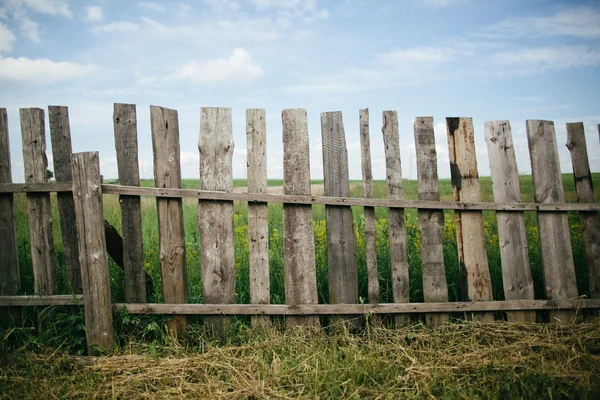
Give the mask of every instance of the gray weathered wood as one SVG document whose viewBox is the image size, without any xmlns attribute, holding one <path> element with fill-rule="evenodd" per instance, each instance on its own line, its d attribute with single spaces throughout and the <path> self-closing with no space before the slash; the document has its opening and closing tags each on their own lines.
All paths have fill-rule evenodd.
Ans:
<svg viewBox="0 0 600 400">
<path fill-rule="evenodd" d="M 533 281 L 529 262 L 524 212 L 502 212 L 496 212 L 502 269 L 503 283 L 505 299 L 510 300 L 519 300 L 534 299 L 534 292 Z M 520 186 L 515 154 L 510 125 L 510 121 L 485 121 L 485 136 L 487 145 L 494 196 L 495 201 L 502 202 L 521 202 Z M 535 322 L 536 318 L 535 312 L 512 312 L 508 314 L 509 321 L 530 322 Z"/>
<path fill-rule="evenodd" d="M 146 278 L 144 266 L 144 259 L 142 229 L 141 200 L 139 196 L 125 196 L 119 196 L 122 220 L 123 245 L 123 263 L 125 278 L 125 294 L 128 303 L 146 303 Z M 114 104 L 113 122 L 119 181 L 120 185 L 140 186 L 138 156 L 137 127 L 136 106 L 132 104 Z"/>
<path fill-rule="evenodd" d="M 368 299 L 369 303 L 380 303 L 380 291 L 377 259 L 376 236 L 376 226 L 375 211 L 374 207 L 364 206 L 365 243 L 368 283 Z M 360 109 L 359 114 L 361 153 L 361 158 L 363 182 L 363 198 L 373 198 L 373 181 L 371 161 L 369 121 L 369 113 L 368 109 Z M 373 321 L 378 323 L 380 321 Z"/>
<path fill-rule="evenodd" d="M 157 198 L 157 209 L 159 228 L 159 240 L 163 295 L 165 303 L 188 303 L 188 290 L 184 233 L 182 199 L 176 198 Z M 154 160 L 154 169 L 155 187 L 160 188 L 181 188 L 182 183 L 181 179 L 178 111 L 155 106 L 150 106 L 151 125 Z M 187 321 L 184 317 L 173 317 L 168 326 L 170 332 L 173 336 L 177 336 L 185 330 Z"/>
<path fill-rule="evenodd" d="M 248 235 L 250 279 L 250 303 L 255 304 L 270 304 L 270 297 L 269 265 L 268 244 L 269 239 L 268 230 L 268 203 L 248 203 Z M 246 139 L 248 193 L 266 193 L 267 189 L 266 127 L 265 109 L 247 109 L 246 114 Z M 252 321 L 252 326 L 267 326 L 271 323 L 269 317 L 253 316 Z"/>
<path fill-rule="evenodd" d="M 448 302 L 448 290 L 444 266 L 443 245 L 444 215 L 443 210 L 418 210 L 418 219 L 421 241 L 421 250 L 424 302 Z M 439 201 L 439 190 L 437 164 L 437 154 L 435 144 L 435 135 L 433 121 L 433 117 L 417 117 L 414 123 L 414 134 L 416 149 L 418 184 L 418 199 L 428 201 Z M 447 323 L 449 316 L 445 314 L 426 314 L 427 323 L 434 326 Z"/>
<path fill-rule="evenodd" d="M 200 232 L 202 275 L 204 294 L 204 302 L 212 304 L 227 304 L 235 302 L 235 287 L 236 275 L 235 271 L 233 201 L 208 201 L 200 200 L 198 206 L 198 223 Z M 233 188 L 232 173 L 232 160 L 234 148 L 232 129 L 231 108 L 214 108 L 202 107 L 201 112 L 200 135 L 198 145 L 200 153 L 200 190 L 206 190 L 231 192 Z M 206 326 L 217 333 L 225 334 L 231 320 L 229 317 L 216 317 L 205 320 Z"/>
<path fill-rule="evenodd" d="M 492 289 L 486 250 L 486 240 L 482 212 L 461 211 L 455 213 L 458 254 L 463 300 L 478 301 L 492 300 Z M 447 127 L 453 196 L 455 201 L 480 201 L 480 188 L 475 150 L 472 118 L 447 118 Z M 478 319 L 493 320 L 493 314 L 485 313 L 486 314 L 473 316 Z"/>
<path fill-rule="evenodd" d="M 83 294 L 88 352 L 92 353 L 97 345 L 108 350 L 114 343 L 113 321 L 108 263 L 104 230 L 104 222 L 102 208 L 102 195 L 100 179 L 99 157 L 98 152 L 74 153 L 71 160 L 73 184 L 73 195 L 76 217 L 80 263 L 82 275 Z"/>
<path fill-rule="evenodd" d="M 283 204 L 284 232 L 284 276 L 286 305 L 312 304 L 318 304 L 312 212 L 311 205 L 301 205 Z M 309 152 L 309 140 L 306 109 L 287 109 L 282 111 L 284 163 L 284 194 L 289 195 L 299 195 L 310 196 L 311 190 Z M 318 317 L 292 317 L 287 320 L 287 326 L 291 327 L 300 325 L 317 328 L 321 325 Z"/>
<path fill-rule="evenodd" d="M 575 185 L 578 201 L 582 203 L 594 203 L 595 201 L 592 182 L 583 123 L 566 123 L 567 135 L 567 147 L 571 154 Z M 597 212 L 579 212 L 588 268 L 590 293 L 592 298 L 600 298 L 600 224 Z"/>
<path fill-rule="evenodd" d="M 326 225 L 328 265 L 329 304 L 358 304 L 358 276 L 356 254 L 356 240 L 354 229 L 352 211 L 351 206 L 326 206 Z M 327 112 L 321 114 L 322 149 L 323 155 L 324 183 L 324 195 L 332 197 L 340 196 L 349 197 L 350 191 L 348 164 L 348 156 L 341 112 Z"/>
<path fill-rule="evenodd" d="M 35 293 L 50 295 L 57 294 L 56 266 L 53 236 L 50 197 L 49 193 L 31 193 L 27 195 L 31 250 L 33 269 Z M 44 113 L 43 109 L 31 108 L 29 109 L 20 109 L 23 157 L 25 176 L 25 182 L 47 182 L 47 165 Z"/>
<path fill-rule="evenodd" d="M 567 213 L 551 213 L 538 212 L 537 217 L 543 269 L 544 269 L 545 287 L 547 298 L 551 300 L 572 298 L 578 295 L 576 284 Z M 535 201 L 541 203 L 565 202 L 565 197 L 553 121 L 527 120 L 526 125 L 531 162 Z M 553 315 L 557 320 L 563 323 L 571 323 L 574 316 L 573 312 L 558 312 Z"/>
<path fill-rule="evenodd" d="M 75 212 L 72 193 L 65 192 L 57 193 L 58 208 L 63 246 L 64 260 L 67 278 L 73 293 L 82 293 L 81 269 L 79 263 L 78 242 L 75 218 Z M 69 122 L 68 107 L 62 106 L 49 106 L 48 109 L 54 168 L 54 177 L 57 182 L 72 182 L 71 156 L 72 152 L 70 126 Z"/>
<path fill-rule="evenodd" d="M 404 216 L 404 210 L 400 208 L 389 208 L 388 215 L 390 259 L 392 275 L 392 290 L 394 303 L 409 303 L 409 269 L 406 248 L 406 236 Z M 402 178 L 397 111 L 383 111 L 383 126 L 382 131 L 385 148 L 387 193 L 389 199 L 402 199 Z M 394 316 L 396 326 L 406 325 L 410 322 L 410 318 L 403 315 Z"/>
<path fill-rule="evenodd" d="M 27 306 L 72 305 L 83 305 L 84 298 L 82 294 L 73 294 L 71 295 L 53 295 L 49 296 L 43 295 L 24 295 L 0 296 L 0 307 L 9 306 L 16 306 L 20 307 Z"/>
</svg>

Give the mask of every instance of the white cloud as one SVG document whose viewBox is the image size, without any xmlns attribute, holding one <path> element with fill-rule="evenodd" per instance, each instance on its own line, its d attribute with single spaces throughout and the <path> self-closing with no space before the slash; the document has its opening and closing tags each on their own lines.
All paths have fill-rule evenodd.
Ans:
<svg viewBox="0 0 600 400">
<path fill-rule="evenodd" d="M 161 32 L 165 33 L 169 30 L 165 25 L 161 24 L 154 20 L 150 18 L 142 16 L 141 19 L 145 24 L 156 32 Z"/>
<path fill-rule="evenodd" d="M 141 28 L 139 24 L 126 21 L 118 21 L 108 24 L 94 27 L 93 30 L 96 33 L 102 32 L 111 33 L 120 33 L 137 31 Z"/>
<path fill-rule="evenodd" d="M 154 2 L 142 1 L 137 3 L 138 7 L 153 11 L 159 13 L 164 13 L 166 12 L 166 8 L 162 5 L 158 3 Z"/>
<path fill-rule="evenodd" d="M 22 34 L 35 43 L 40 43 L 41 41 L 39 31 L 39 24 L 31 20 L 27 17 L 23 15 L 18 18 L 20 26 L 20 30 Z"/>
<path fill-rule="evenodd" d="M 86 7 L 86 20 L 93 22 L 102 21 L 103 19 L 103 11 L 101 6 L 97 5 L 92 5 L 94 6 L 90 6 Z"/>
<path fill-rule="evenodd" d="M 69 62 L 57 62 L 47 59 L 32 59 L 24 57 L 16 58 L 9 57 L 0 59 L 0 82 L 5 83 L 10 83 L 22 85 L 41 84 L 47 84 L 63 80 L 69 80 L 90 74 L 98 68 L 93 65 L 88 65 Z"/>
<path fill-rule="evenodd" d="M 232 11 L 237 11 L 241 9 L 240 5 L 237 1 L 231 0 L 204 0 L 204 3 L 208 5 L 212 10 L 217 12 Z"/>
<path fill-rule="evenodd" d="M 329 13 L 326 9 L 320 8 L 319 9 L 317 0 L 288 0 L 284 1 L 276 0 L 251 0 L 251 3 L 257 8 L 262 11 L 269 10 L 274 10 L 279 18 L 294 20 L 298 20 L 300 18 L 305 22 L 313 22 L 317 20 L 326 19 L 329 17 Z"/>
<path fill-rule="evenodd" d="M 430 7 L 437 8 L 441 8 L 446 7 L 460 3 L 466 1 L 464 0 L 422 0 L 423 4 Z"/>
<path fill-rule="evenodd" d="M 69 8 L 67 0 L 9 0 L 9 3 L 14 7 L 18 8 L 22 6 L 26 6 L 33 11 L 40 13 L 51 15 L 61 15 L 72 19 L 72 14 Z"/>
<path fill-rule="evenodd" d="M 198 83 L 239 83 L 246 84 L 256 80 L 262 76 L 263 70 L 260 66 L 254 63 L 250 55 L 243 49 L 239 48 L 234 50 L 230 57 L 217 59 L 205 62 L 190 62 L 176 69 L 174 73 L 168 76 L 167 79 L 180 80 L 185 80 Z"/>
<path fill-rule="evenodd" d="M 392 51 L 391 52 L 379 55 L 380 59 L 385 63 L 394 65 L 410 63 L 432 63 L 437 64 L 453 60 L 456 51 L 447 48 L 435 47 L 418 47 Z"/>
<path fill-rule="evenodd" d="M 0 22 L 0 53 L 7 53 L 11 51 L 13 43 L 16 39 L 14 35 L 8 27 L 4 24 Z"/>
<path fill-rule="evenodd" d="M 0 9 L 0 19 L 5 19 L 7 18 L 7 14 L 5 9 L 1 8 Z"/>
</svg>

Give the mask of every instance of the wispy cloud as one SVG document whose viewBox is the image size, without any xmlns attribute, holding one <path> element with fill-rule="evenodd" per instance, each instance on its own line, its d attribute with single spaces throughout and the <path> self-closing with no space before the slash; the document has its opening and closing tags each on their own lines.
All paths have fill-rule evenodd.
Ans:
<svg viewBox="0 0 600 400">
<path fill-rule="evenodd" d="M 7 0 L 8 5 L 13 8 L 20 8 L 25 7 L 35 12 L 55 16 L 62 16 L 72 18 L 72 14 L 69 7 L 68 0 Z"/>
<path fill-rule="evenodd" d="M 451 6 L 460 3 L 466 2 L 466 0 L 422 0 L 422 3 L 426 5 L 427 6 L 435 8 L 441 8 Z"/>
<path fill-rule="evenodd" d="M 137 3 L 137 6 L 144 9 L 159 13 L 164 13 L 166 12 L 166 8 L 162 5 L 156 2 L 155 2 L 142 1 Z"/>
<path fill-rule="evenodd" d="M 4 24 L 0 22 L 0 53 L 7 53 L 12 50 L 12 46 L 16 39 L 14 35 L 10 29 Z"/>
<path fill-rule="evenodd" d="M 91 22 L 95 22 L 102 21 L 103 19 L 103 11 L 101 6 L 97 5 L 92 5 L 94 6 L 89 6 L 85 8 L 86 15 L 85 19 Z"/>
<path fill-rule="evenodd" d="M 137 31 L 141 28 L 139 24 L 127 21 L 118 21 L 114 22 L 108 24 L 95 26 L 92 28 L 95 33 L 105 32 L 106 33 L 120 33 Z"/>
<path fill-rule="evenodd" d="M 63 80 L 70 80 L 90 74 L 99 68 L 90 64 L 81 64 L 70 62 L 56 62 L 49 59 L 32 59 L 24 57 L 14 58 L 8 57 L 0 59 L 0 82 L 22 86 L 48 84 Z"/>
</svg>

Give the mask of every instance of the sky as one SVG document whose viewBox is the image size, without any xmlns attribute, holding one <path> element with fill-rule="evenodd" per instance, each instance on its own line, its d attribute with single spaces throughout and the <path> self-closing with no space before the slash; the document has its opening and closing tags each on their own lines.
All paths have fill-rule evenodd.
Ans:
<svg viewBox="0 0 600 400">
<path fill-rule="evenodd" d="M 234 178 L 246 178 L 245 109 L 265 107 L 267 115 L 267 151 L 268 179 L 283 177 L 282 109 L 306 108 L 309 123 L 311 178 L 323 178 L 320 112 L 342 111 L 350 163 L 350 179 L 361 179 L 359 128 L 359 108 L 369 108 L 374 179 L 385 179 L 385 158 L 381 131 L 383 110 L 398 111 L 403 177 L 411 180 L 417 177 L 413 127 L 415 116 L 434 116 L 439 177 L 450 177 L 445 117 L 473 117 L 479 176 L 490 176 L 483 126 L 485 120 L 510 120 L 520 174 L 531 173 L 525 126 L 526 119 L 554 120 L 562 172 L 572 172 L 565 131 L 566 122 L 584 122 L 592 172 L 600 172 L 600 0 L 581 1 L 519 0 L 271 0 L 124 1 L 120 0 L 0 0 L 0 106 L 8 110 L 10 145 L 14 183 L 24 180 L 18 108 L 68 105 L 74 152 L 99 151 L 104 179 L 118 177 L 112 118 L 113 103 L 137 104 L 140 176 L 151 180 L 153 176 L 149 105 L 156 105 L 179 110 L 182 177 L 199 178 L 200 107 L 231 107 L 235 147 L 233 162 Z M 49 127 L 46 132 L 50 170 L 52 163 Z"/>
</svg>

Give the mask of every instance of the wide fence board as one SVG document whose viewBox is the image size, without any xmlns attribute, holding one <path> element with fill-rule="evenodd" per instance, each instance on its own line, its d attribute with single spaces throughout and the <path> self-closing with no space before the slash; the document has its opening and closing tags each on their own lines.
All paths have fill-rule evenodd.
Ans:
<svg viewBox="0 0 600 400">
<path fill-rule="evenodd" d="M 418 210 L 418 220 L 421 242 L 421 252 L 423 283 L 423 293 L 425 302 L 448 302 L 448 290 L 444 264 L 443 244 L 444 214 L 442 209 L 438 210 Z M 417 117 L 414 123 L 414 134 L 416 149 L 418 184 L 418 200 L 439 201 L 439 190 L 434 125 L 433 117 Z M 429 325 L 440 325 L 448 322 L 449 315 L 445 314 L 428 314 L 425 319 Z"/>
<path fill-rule="evenodd" d="M 566 123 L 567 137 L 567 146 L 571 154 L 576 193 L 579 202 L 586 203 L 593 203 L 595 201 L 592 182 L 583 123 Z M 597 212 L 580 212 L 579 216 L 581 223 L 583 240 L 585 248 L 586 258 L 588 269 L 590 294 L 592 298 L 600 298 L 600 223 Z"/>
<path fill-rule="evenodd" d="M 65 267 L 67 278 L 73 293 L 82 293 L 81 270 L 79 260 L 78 243 L 73 195 L 67 192 L 59 192 L 57 196 L 58 210 L 59 214 Z M 72 174 L 71 161 L 72 149 L 68 107 L 62 106 L 49 106 L 48 110 L 54 169 L 54 177 L 57 182 L 72 182 Z"/>
<path fill-rule="evenodd" d="M 534 289 L 529 260 L 524 213 L 520 212 L 500 212 L 496 213 L 501 261 L 504 295 L 506 300 L 517 300 L 534 299 Z M 521 202 L 520 186 L 511 128 L 509 121 L 486 121 L 484 126 L 494 195 L 494 200 L 501 202 Z M 536 318 L 535 312 L 510 312 L 507 317 L 512 321 L 529 322 L 535 322 Z"/>
<path fill-rule="evenodd" d="M 283 204 L 284 238 L 284 271 L 285 299 L 287 305 L 314 304 L 318 302 L 312 210 L 311 205 Z M 311 192 L 309 153 L 309 140 L 306 109 L 287 109 L 282 111 L 283 139 L 284 194 L 289 195 L 299 195 L 310 196 Z M 286 322 L 288 327 L 293 327 L 298 325 L 317 328 L 321 325 L 318 317 L 310 316 L 308 317 L 289 317 Z"/>
<path fill-rule="evenodd" d="M 455 213 L 456 230 L 460 277 L 463 300 L 479 301 L 492 300 L 492 289 L 486 250 L 486 239 L 483 222 L 482 212 L 461 211 Z M 480 189 L 474 141 L 474 132 L 471 118 L 453 118 L 446 118 L 453 197 L 455 201 L 480 201 Z M 475 319 L 493 320 L 493 314 L 486 313 L 481 315 L 475 315 Z"/>
<path fill-rule="evenodd" d="M 572 298 L 578 296 L 575 278 L 574 263 L 570 239 L 570 233 L 567 213 L 551 213 L 538 212 L 537 217 L 546 295 L 551 300 Z M 565 197 L 554 127 L 554 123 L 550 121 L 526 120 L 526 126 L 531 162 L 535 201 L 541 203 L 565 202 Z M 555 312 L 554 317 L 563 323 L 570 323 L 574 315 L 570 312 Z"/>
<path fill-rule="evenodd" d="M 28 193 L 27 196 L 31 251 L 34 280 L 34 289 L 35 293 L 50 295 L 57 293 L 56 267 L 55 252 L 53 238 L 51 206 L 49 193 Z M 20 109 L 20 118 L 21 122 L 23 159 L 26 182 L 47 182 L 47 166 L 44 110 L 36 108 Z"/>
<path fill-rule="evenodd" d="M 334 304 L 358 304 L 358 276 L 356 254 L 356 240 L 351 206 L 326 206 L 326 229 L 327 243 L 329 303 Z M 350 188 L 348 166 L 348 156 L 342 116 L 342 112 L 326 112 L 321 114 L 322 151 L 323 155 L 324 185 L 324 195 L 331 197 L 341 196 L 349 198 Z"/>
<path fill-rule="evenodd" d="M 248 203 L 248 242 L 249 248 L 250 300 L 251 304 L 270 304 L 269 259 L 268 203 Z M 267 189 L 266 127 L 265 109 L 247 109 L 246 114 L 246 140 L 248 193 L 265 193 Z M 269 325 L 270 321 L 268 317 L 254 316 L 252 320 L 252 326 L 264 326 Z"/>
<path fill-rule="evenodd" d="M 404 216 L 404 208 L 389 208 L 388 213 L 389 239 L 389 246 L 392 281 L 392 295 L 395 303 L 409 303 L 409 269 L 406 244 L 406 236 Z M 397 111 L 384 111 L 382 132 L 385 148 L 387 194 L 389 199 L 402 199 L 402 178 Z M 396 327 L 407 325 L 410 321 L 409 317 L 402 315 L 395 315 L 394 320 Z"/>
<path fill-rule="evenodd" d="M 119 199 L 122 222 L 123 256 L 123 266 L 125 277 L 125 295 L 128 303 L 146 303 L 146 276 L 144 266 L 144 258 L 142 230 L 141 200 L 139 196 L 133 196 L 121 195 Z M 140 186 L 138 155 L 137 124 L 136 106 L 132 104 L 114 104 L 113 119 L 114 133 L 118 172 L 119 185 Z"/>
<path fill-rule="evenodd" d="M 202 272 L 202 279 L 204 291 L 204 302 L 212 304 L 226 304 L 235 302 L 235 284 L 236 279 L 234 245 L 234 207 L 232 201 L 199 201 L 198 208 L 198 222 L 200 233 L 200 237 Z M 231 192 L 233 188 L 232 171 L 232 159 L 234 147 L 232 128 L 231 108 L 212 108 L 202 107 L 201 112 L 201 121 L 199 142 L 200 160 L 200 190 L 207 190 Z M 225 334 L 230 322 L 230 317 L 215 317 L 204 321 L 208 328 L 221 334 Z"/>
<path fill-rule="evenodd" d="M 156 198 L 159 229 L 159 246 L 163 293 L 165 303 L 188 303 L 188 292 L 182 199 L 176 198 Z M 155 186 L 159 188 L 181 188 L 182 183 L 181 178 L 178 111 L 156 106 L 150 106 L 152 141 L 154 160 L 154 172 Z M 185 331 L 187 322 L 185 317 L 174 317 L 168 324 L 169 331 L 174 337 Z"/>
</svg>

